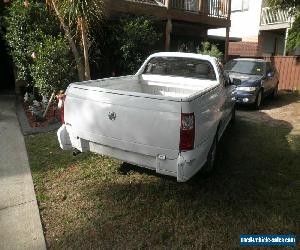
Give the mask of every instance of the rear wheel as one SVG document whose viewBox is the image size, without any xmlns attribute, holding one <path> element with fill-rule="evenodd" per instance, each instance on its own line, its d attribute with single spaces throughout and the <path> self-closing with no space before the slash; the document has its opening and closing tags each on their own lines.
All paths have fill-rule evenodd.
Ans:
<svg viewBox="0 0 300 250">
<path fill-rule="evenodd" d="M 211 174 L 213 172 L 215 165 L 217 150 L 217 146 L 218 138 L 217 134 L 214 139 L 213 143 L 210 149 L 207 159 L 207 161 L 202 170 L 202 174 L 203 173 L 206 175 Z"/>
<path fill-rule="evenodd" d="M 263 91 L 261 90 L 259 90 L 258 95 L 257 93 L 255 104 L 254 105 L 255 109 L 259 109 L 261 107 L 263 95 Z"/>
</svg>

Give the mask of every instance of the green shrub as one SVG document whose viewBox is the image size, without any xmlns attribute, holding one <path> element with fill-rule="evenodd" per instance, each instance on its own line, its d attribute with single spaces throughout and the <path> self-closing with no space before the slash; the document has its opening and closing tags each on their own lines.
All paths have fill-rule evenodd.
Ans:
<svg viewBox="0 0 300 250">
<path fill-rule="evenodd" d="M 178 41 L 177 50 L 179 52 L 189 53 L 193 53 L 195 52 L 194 43 L 192 41 L 184 42 Z"/>
<path fill-rule="evenodd" d="M 197 53 L 207 55 L 218 58 L 218 59 L 222 59 L 223 55 L 223 53 L 218 49 L 216 45 L 212 44 L 211 44 L 207 41 L 201 43 L 201 48 L 199 48 L 197 49 Z"/>
<path fill-rule="evenodd" d="M 17 69 L 17 79 L 25 81 L 37 87 L 41 95 L 48 95 L 52 92 L 65 88 L 70 81 L 74 80 L 74 70 L 72 61 L 70 57 L 69 47 L 62 35 L 58 21 L 55 15 L 44 4 L 30 1 L 29 7 L 25 7 L 23 1 L 17 0 L 12 2 L 8 9 L 5 17 L 6 27 L 7 28 L 6 37 L 14 63 Z M 34 51 L 36 58 L 31 58 Z"/>
<path fill-rule="evenodd" d="M 16 0 L 17 1 L 12 1 L 6 12 L 5 18 L 6 34 L 6 39 L 9 46 L 12 57 L 17 70 L 17 80 L 24 80 L 32 84 L 32 77 L 30 74 L 30 66 L 32 63 L 31 55 L 34 50 L 35 46 L 43 40 L 44 35 L 51 35 L 55 36 L 60 34 L 60 28 L 54 15 L 43 4 L 30 1 L 29 7 L 24 7 L 24 1 Z"/>
<path fill-rule="evenodd" d="M 119 61 L 118 66 L 123 74 L 134 74 L 141 65 L 147 56 L 149 56 L 155 49 L 156 44 L 160 38 L 160 34 L 157 33 L 152 22 L 148 19 L 144 17 L 129 17 L 122 20 L 116 24 L 112 25 L 109 29 L 108 40 L 112 44 L 114 44 L 115 51 L 113 56 Z"/>
<path fill-rule="evenodd" d="M 287 51 L 290 52 L 294 51 L 296 48 L 300 46 L 300 14 L 296 17 L 291 29 L 289 31 L 287 42 Z"/>
<path fill-rule="evenodd" d="M 49 96 L 52 92 L 60 90 L 66 88 L 69 83 L 75 79 L 75 70 L 70 57 L 70 52 L 69 47 L 65 39 L 61 36 L 55 37 L 49 36 L 45 36 L 42 42 L 36 46 L 35 51 L 36 55 L 36 59 L 31 67 L 31 74 L 35 83 L 35 85 L 39 90 L 42 95 Z"/>
</svg>

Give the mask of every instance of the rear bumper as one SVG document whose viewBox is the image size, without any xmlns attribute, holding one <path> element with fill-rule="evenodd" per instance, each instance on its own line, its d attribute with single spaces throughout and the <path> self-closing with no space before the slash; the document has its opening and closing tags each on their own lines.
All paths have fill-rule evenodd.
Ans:
<svg viewBox="0 0 300 250">
<path fill-rule="evenodd" d="M 70 137 L 65 125 L 64 124 L 58 129 L 57 134 L 58 140 L 61 148 L 64 150 L 72 150 L 73 148 L 72 143 L 70 139 Z"/>
<path fill-rule="evenodd" d="M 163 154 L 152 155 L 143 153 L 135 152 L 94 142 L 83 139 L 74 134 L 66 125 L 62 125 L 57 134 L 60 146 L 64 150 L 71 150 L 75 148 L 82 152 L 89 151 L 105 155 L 139 166 L 154 170 L 155 171 L 160 174 L 176 177 L 178 182 L 184 182 L 190 179 L 195 173 L 199 171 L 206 161 L 208 152 L 207 148 L 209 148 L 208 142 L 202 144 L 191 151 L 178 153 L 174 159 L 171 159 L 167 156 Z"/>
</svg>

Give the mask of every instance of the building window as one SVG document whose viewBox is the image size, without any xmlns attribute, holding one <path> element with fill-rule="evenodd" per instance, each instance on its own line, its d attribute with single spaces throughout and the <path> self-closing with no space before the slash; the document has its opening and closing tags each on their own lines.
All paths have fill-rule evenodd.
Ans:
<svg viewBox="0 0 300 250">
<path fill-rule="evenodd" d="M 249 9 L 249 0 L 232 0 L 231 6 L 231 10 L 232 12 L 243 11 L 248 11 Z"/>
<path fill-rule="evenodd" d="M 243 4 L 242 9 L 244 11 L 248 11 L 249 9 L 249 0 L 242 0 Z"/>
</svg>

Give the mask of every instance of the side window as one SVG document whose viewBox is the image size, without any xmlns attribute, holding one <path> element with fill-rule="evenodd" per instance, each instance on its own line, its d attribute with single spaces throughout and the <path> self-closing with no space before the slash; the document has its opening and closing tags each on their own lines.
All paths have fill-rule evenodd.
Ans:
<svg viewBox="0 0 300 250">
<path fill-rule="evenodd" d="M 232 13 L 234 11 L 241 11 L 242 9 L 242 1 L 236 0 L 232 0 L 231 5 L 231 9 Z"/>
<path fill-rule="evenodd" d="M 220 77 L 220 80 L 224 86 L 229 85 L 230 81 L 230 79 L 228 74 L 225 70 L 224 72 L 223 66 L 221 62 L 217 60 L 216 62 L 217 64 L 217 70 Z"/>
<path fill-rule="evenodd" d="M 249 0 L 244 0 L 242 1 L 243 5 L 243 11 L 248 11 L 249 9 Z"/>
<path fill-rule="evenodd" d="M 225 75 L 227 75 L 224 70 L 223 67 L 223 66 L 220 60 L 216 59 L 215 58 L 215 62 L 217 67 L 216 66 L 217 72 L 217 73 L 220 77 L 220 80 L 224 82 L 225 82 L 226 78 L 227 79 Z"/>
<path fill-rule="evenodd" d="M 248 11 L 249 9 L 249 0 L 232 0 L 231 5 L 231 10 L 232 12 L 239 11 Z"/>
</svg>

